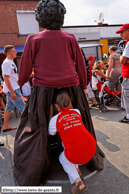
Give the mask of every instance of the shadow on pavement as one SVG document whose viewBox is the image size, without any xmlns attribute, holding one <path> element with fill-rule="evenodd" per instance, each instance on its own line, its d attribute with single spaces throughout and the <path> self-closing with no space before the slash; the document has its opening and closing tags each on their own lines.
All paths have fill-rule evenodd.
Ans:
<svg viewBox="0 0 129 194">
<path fill-rule="evenodd" d="M 129 194 L 129 177 L 125 175 L 125 174 L 121 172 L 120 167 L 119 169 L 114 166 L 116 164 L 122 161 L 116 160 L 114 165 L 106 159 L 105 157 L 104 162 L 104 169 L 98 172 L 89 178 L 83 181 L 88 187 L 88 194 Z M 117 151 L 122 152 L 121 149 L 116 142 L 112 138 L 112 143 L 109 142 L 112 137 L 111 130 L 109 135 L 106 133 L 109 131 L 108 126 L 112 126 L 112 121 L 114 125 L 118 119 L 118 111 L 120 116 L 126 114 L 125 111 L 120 112 L 119 108 L 114 107 L 110 107 L 109 113 L 103 113 L 97 108 L 90 110 L 93 118 L 94 125 L 96 129 L 96 133 L 97 139 L 102 145 L 102 147 L 108 150 L 110 155 L 113 154 L 114 156 Z M 0 147 L 0 186 L 17 186 L 17 182 L 15 180 L 13 176 L 13 157 L 14 141 L 16 130 L 5 133 L 0 133 L 0 140 L 4 141 L 6 147 Z M 45 186 L 62 186 L 62 194 L 70 194 L 72 186 L 69 182 L 65 183 L 60 184 L 60 183 L 49 182 L 49 181 L 60 180 L 68 181 L 68 177 L 59 162 L 59 155 L 63 148 L 56 148 L 51 150 L 51 154 L 52 164 L 51 171 L 48 177 L 48 182 L 46 182 Z M 13 114 L 10 120 L 10 126 L 18 126 L 19 119 Z M 82 172 L 83 177 L 91 173 L 83 164 L 80 168 Z M 120 136 L 123 134 L 123 130 L 120 129 L 118 132 Z M 110 124 L 106 126 L 104 131 L 105 123 L 109 123 L 106 121 L 110 121 Z M 113 132 L 114 134 L 117 130 L 117 125 Z M 122 162 L 122 165 L 128 165 L 126 160 L 126 164 Z M 118 135 L 118 140 L 121 141 L 121 139 Z M 124 125 L 118 123 L 120 127 Z M 100 126 L 102 127 L 100 131 Z M 127 167 L 127 172 L 129 169 Z M 85 192 L 81 192 L 82 194 Z"/>
<path fill-rule="evenodd" d="M 95 131 L 97 136 L 97 141 L 101 142 L 101 143 L 103 146 L 104 147 L 111 152 L 115 152 L 120 151 L 120 148 L 114 144 L 107 141 L 111 139 L 105 134 L 100 131 L 97 130 Z"/>
<path fill-rule="evenodd" d="M 104 170 L 98 172 L 93 176 L 86 180 L 84 180 L 84 182 L 88 187 L 88 194 L 128 194 L 129 186 L 129 177 L 128 177 L 121 172 L 105 158 L 104 161 L 105 165 Z M 0 148 L 0 186 L 17 186 L 17 185 L 14 179 L 12 171 L 12 161 L 13 155 L 7 147 L 4 147 Z M 51 150 L 51 154 L 52 164 L 51 172 L 48 177 L 48 180 L 68 180 L 67 174 L 64 171 L 58 160 L 59 155 L 62 150 L 63 149 L 61 149 L 56 148 Z M 45 186 L 62 186 L 62 194 L 70 194 L 71 187 L 72 187 L 70 183 L 65 184 L 55 183 L 46 183 Z M 83 164 L 80 168 L 82 172 L 82 175 L 85 176 L 90 173 Z M 101 139 L 101 143 L 106 147 L 106 141 L 105 141 L 107 137 L 101 134 L 101 136 L 105 138 L 105 140 Z M 112 151 L 117 151 L 117 147 Z"/>
</svg>

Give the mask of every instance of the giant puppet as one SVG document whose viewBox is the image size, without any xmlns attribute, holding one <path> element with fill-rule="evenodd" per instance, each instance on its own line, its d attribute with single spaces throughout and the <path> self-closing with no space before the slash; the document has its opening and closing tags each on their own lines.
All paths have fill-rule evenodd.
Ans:
<svg viewBox="0 0 129 194">
<path fill-rule="evenodd" d="M 86 80 L 86 66 L 81 51 L 74 35 L 61 30 L 64 20 L 64 15 L 66 12 L 64 5 L 58 0 L 41 0 L 35 10 L 36 17 L 40 27 L 44 28 L 44 30 L 38 33 L 28 36 L 25 46 L 21 61 L 18 82 L 20 86 L 21 86 L 28 81 L 34 67 L 34 73 L 33 82 L 34 86 L 32 89 L 30 97 L 21 116 L 19 126 L 16 135 L 14 149 L 14 174 L 20 185 L 26 185 L 30 186 L 39 185 L 42 181 L 46 179 L 49 172 L 51 163 L 48 140 L 48 126 L 50 118 L 53 114 L 53 105 L 56 94 L 63 90 L 68 92 L 72 98 L 72 107 L 80 110 L 83 122 L 88 131 L 96 138 L 85 93 L 87 85 Z M 97 145 L 96 152 L 94 156 L 86 165 L 89 170 L 103 170 L 103 160 L 104 154 Z"/>
</svg>

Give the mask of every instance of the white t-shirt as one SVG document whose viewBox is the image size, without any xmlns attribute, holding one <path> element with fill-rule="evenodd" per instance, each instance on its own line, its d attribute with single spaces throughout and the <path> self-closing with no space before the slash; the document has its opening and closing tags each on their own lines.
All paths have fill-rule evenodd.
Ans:
<svg viewBox="0 0 129 194">
<path fill-rule="evenodd" d="M 106 77 L 108 74 L 108 68 L 106 71 Z"/>
<path fill-rule="evenodd" d="M 97 84 L 100 80 L 101 82 L 101 76 L 97 75 L 96 76 L 98 77 L 92 76 L 92 87 L 95 91 L 97 88 Z"/>
<path fill-rule="evenodd" d="M 30 86 L 28 82 L 26 82 L 22 87 L 22 92 L 23 96 L 29 96 L 31 92 L 31 90 Z"/>
<path fill-rule="evenodd" d="M 123 54 L 123 56 L 129 58 L 129 41 L 128 41 L 125 47 Z"/>
<path fill-rule="evenodd" d="M 14 62 L 12 62 L 14 61 L 7 58 L 3 61 L 2 66 L 2 75 L 5 76 L 3 75 L 8 75 L 9 77 L 10 82 L 13 89 L 14 90 L 19 89 L 19 86 L 17 82 L 18 78 L 17 68 Z M 5 83 L 4 81 L 3 90 L 5 93 L 10 92 Z"/>
</svg>

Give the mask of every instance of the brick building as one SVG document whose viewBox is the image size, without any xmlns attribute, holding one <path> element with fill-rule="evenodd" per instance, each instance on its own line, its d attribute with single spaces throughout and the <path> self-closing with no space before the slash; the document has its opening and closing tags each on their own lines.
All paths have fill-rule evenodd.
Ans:
<svg viewBox="0 0 129 194">
<path fill-rule="evenodd" d="M 0 47 L 4 47 L 7 44 L 11 44 L 15 46 L 19 46 L 24 45 L 27 35 L 31 33 L 31 32 L 29 33 L 24 34 L 20 32 L 20 24 L 18 20 L 18 11 L 27 11 L 20 14 L 25 16 L 25 12 L 27 16 L 28 16 L 32 13 L 34 16 L 34 11 L 37 4 L 38 4 L 39 0 L 22 0 L 18 1 L 14 0 L 3 0 L 5 1 L 0 1 Z M 24 25 L 26 25 L 26 20 L 24 20 Z M 32 32 L 33 33 L 33 30 Z"/>
<path fill-rule="evenodd" d="M 3 49 L 3 47 L 6 45 L 14 45 L 16 50 L 20 56 L 20 54 L 23 51 L 26 39 L 29 34 L 35 33 L 43 29 L 39 29 L 38 23 L 35 19 L 35 15 L 34 11 L 37 4 L 38 4 L 39 0 L 18 0 L 20 1 L 14 0 L 2 0 L 4 1 L 0 1 L 0 54 L 0 65 L 5 57 L 3 53 L 2 55 Z M 1 71 L 0 73 L 1 75 Z"/>
</svg>

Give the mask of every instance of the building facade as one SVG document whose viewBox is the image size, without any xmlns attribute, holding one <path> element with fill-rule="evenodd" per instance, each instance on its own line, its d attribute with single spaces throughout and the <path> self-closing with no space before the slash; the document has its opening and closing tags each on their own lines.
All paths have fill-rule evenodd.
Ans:
<svg viewBox="0 0 129 194">
<path fill-rule="evenodd" d="M 39 0 L 18 0 L 20 1 L 12 0 L 2 0 L 4 1 L 0 1 L 0 47 L 4 47 L 5 45 L 10 44 L 8 45 L 20 46 L 24 45 L 28 34 L 30 34 L 31 32 L 31 31 L 25 34 L 21 33 L 21 25 L 27 26 L 28 24 L 27 18 L 30 17 L 30 26 L 32 26 L 31 22 L 32 20 L 31 16 L 32 14 L 30 13 L 34 12 L 35 8 L 39 1 Z M 35 29 L 37 30 L 32 31 L 32 33 L 39 31 L 39 28 Z M 26 18 L 25 19 L 25 14 L 28 17 Z M 34 18 L 34 13 L 33 16 Z M 38 27 L 38 22 L 37 25 Z M 23 12 L 24 11 L 26 12 Z M 28 27 L 29 29 L 29 26 Z"/>
<path fill-rule="evenodd" d="M 4 46 L 7 45 L 14 45 L 17 52 L 17 56 L 18 56 L 15 60 L 15 62 L 18 68 L 19 68 L 20 61 L 21 57 L 20 57 L 24 49 L 24 44 L 25 46 L 26 39 L 29 34 L 32 34 L 40 31 L 44 29 L 39 28 L 38 23 L 35 19 L 35 16 L 34 11 L 39 1 L 40 0 L 18 0 L 20 1 L 14 0 L 1 0 L 0 3 L 0 66 L 5 58 L 6 57 L 3 52 L 4 50 Z M 1 69 L 0 67 L 0 76 L 2 74 Z"/>
<path fill-rule="evenodd" d="M 68 32 L 74 34 L 79 44 L 83 49 L 87 58 L 88 58 L 89 55 L 93 55 L 97 57 L 97 60 L 104 60 L 102 61 L 108 63 L 108 57 L 105 61 L 103 58 L 103 55 L 106 54 L 107 56 L 109 55 L 108 50 L 109 47 L 113 45 L 118 45 L 119 41 L 120 43 L 121 38 L 119 34 L 116 34 L 116 32 L 122 25 L 123 24 L 118 25 L 114 25 L 103 24 L 99 25 L 83 26 L 67 26 L 63 27 L 63 30 Z"/>
<path fill-rule="evenodd" d="M 40 31 L 44 29 L 39 28 L 38 23 L 35 18 L 35 8 L 39 1 L 39 0 L 2 0 L 4 1 L 0 1 L 0 53 L 2 53 L 5 45 L 14 45 L 17 52 L 18 52 L 18 56 L 21 56 L 22 52 L 23 52 L 26 39 L 29 34 L 32 34 Z M 83 47 L 85 53 L 87 58 L 90 54 L 91 55 L 97 56 L 97 60 L 103 60 L 103 54 L 106 54 L 108 57 L 108 47 L 112 45 L 117 45 L 118 43 L 121 39 L 119 35 L 115 33 L 120 27 L 122 25 L 115 25 L 101 24 L 103 25 L 85 26 L 65 26 L 61 29 L 63 30 L 70 33 L 74 34 L 81 47 Z M 4 54 L 0 54 L 0 65 L 5 57 Z M 17 58 L 17 64 L 19 67 L 20 58 Z M 107 60 L 104 62 L 108 62 L 108 58 Z"/>
</svg>

